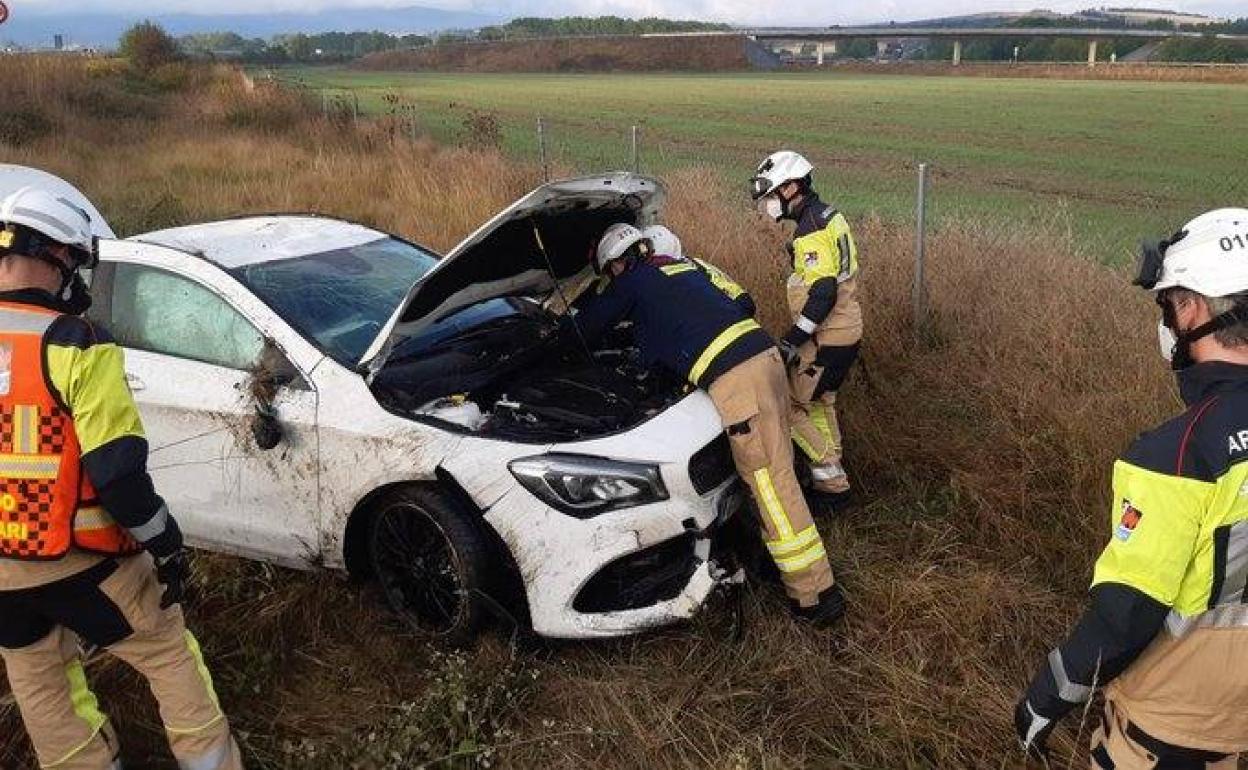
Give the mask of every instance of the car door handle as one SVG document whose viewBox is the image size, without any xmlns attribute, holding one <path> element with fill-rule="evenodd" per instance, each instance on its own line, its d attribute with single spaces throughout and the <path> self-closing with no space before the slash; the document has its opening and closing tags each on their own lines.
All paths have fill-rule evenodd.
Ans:
<svg viewBox="0 0 1248 770">
<path fill-rule="evenodd" d="M 126 372 L 125 377 L 127 385 L 131 391 L 139 391 L 144 389 L 145 385 L 141 378 L 135 374 L 130 372 Z"/>
</svg>

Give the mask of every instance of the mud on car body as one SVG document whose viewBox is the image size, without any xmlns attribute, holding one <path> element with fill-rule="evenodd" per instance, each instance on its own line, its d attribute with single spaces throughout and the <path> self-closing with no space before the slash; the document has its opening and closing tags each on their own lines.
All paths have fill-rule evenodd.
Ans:
<svg viewBox="0 0 1248 770">
<path fill-rule="evenodd" d="M 557 306 L 572 286 L 586 284 L 586 248 L 611 220 L 652 221 L 665 199 L 662 187 L 651 178 L 621 173 L 545 184 L 493 218 L 445 256 L 357 223 L 306 215 L 249 217 L 177 228 L 102 243 L 93 311 L 126 349 L 127 374 L 150 436 L 150 470 L 194 545 L 299 568 L 323 565 L 378 579 L 391 605 L 422 635 L 460 640 L 471 637 L 492 614 L 512 616 L 545 637 L 610 637 L 690 618 L 728 573 L 717 554 L 721 529 L 742 502 L 717 413 L 705 394 L 634 366 L 625 328 L 608 350 L 573 349 L 555 333 Z"/>
</svg>

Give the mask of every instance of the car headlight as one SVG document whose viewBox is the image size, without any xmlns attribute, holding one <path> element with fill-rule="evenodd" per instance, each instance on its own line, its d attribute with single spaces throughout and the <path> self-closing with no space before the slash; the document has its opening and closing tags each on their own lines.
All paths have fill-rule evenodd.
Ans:
<svg viewBox="0 0 1248 770">
<path fill-rule="evenodd" d="M 525 488 L 554 508 L 577 518 L 589 518 L 608 511 L 666 500 L 669 496 L 656 465 L 623 462 L 588 456 L 564 454 L 549 454 L 514 460 L 509 464 L 510 471 Z"/>
</svg>

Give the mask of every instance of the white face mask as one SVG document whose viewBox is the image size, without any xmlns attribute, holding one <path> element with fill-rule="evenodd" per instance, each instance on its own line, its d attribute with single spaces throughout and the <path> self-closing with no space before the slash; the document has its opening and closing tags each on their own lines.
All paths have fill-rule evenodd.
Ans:
<svg viewBox="0 0 1248 770">
<path fill-rule="evenodd" d="M 1171 362 L 1178 343 L 1177 339 L 1174 333 L 1163 321 L 1158 321 L 1158 337 L 1161 355 L 1166 362 Z"/>
<path fill-rule="evenodd" d="M 765 214 L 776 221 L 780 221 L 784 213 L 784 208 L 782 203 L 777 196 L 771 195 L 764 199 L 763 206 Z"/>
</svg>

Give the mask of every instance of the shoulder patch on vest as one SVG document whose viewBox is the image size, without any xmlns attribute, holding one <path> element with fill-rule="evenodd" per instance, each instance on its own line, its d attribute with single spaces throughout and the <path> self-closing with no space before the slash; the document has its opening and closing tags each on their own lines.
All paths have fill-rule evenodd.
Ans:
<svg viewBox="0 0 1248 770">
<path fill-rule="evenodd" d="M 1115 537 L 1121 541 L 1127 541 L 1138 525 L 1144 514 L 1132 504 L 1130 500 L 1124 499 L 1123 502 L 1120 520 L 1115 530 Z"/>
</svg>

